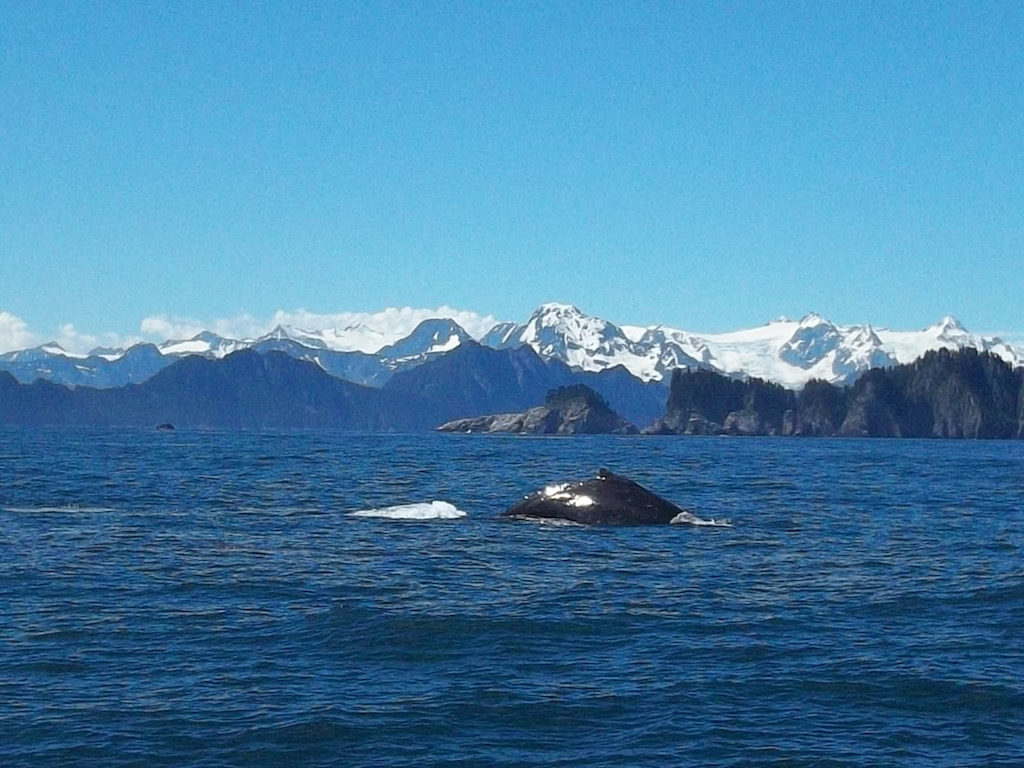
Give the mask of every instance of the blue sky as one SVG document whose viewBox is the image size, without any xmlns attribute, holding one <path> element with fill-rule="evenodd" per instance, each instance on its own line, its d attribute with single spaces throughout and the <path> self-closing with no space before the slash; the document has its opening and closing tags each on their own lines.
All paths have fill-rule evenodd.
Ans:
<svg viewBox="0 0 1024 768">
<path fill-rule="evenodd" d="M 696 331 L 725 331 L 816 310 L 837 322 L 917 329 L 953 312 L 973 331 L 1024 335 L 1024 278 L 1024 8 L 1020 3 L 647 3 L 28 3 L 0 1 L 0 312 L 34 338 L 55 336 L 64 323 L 80 334 L 139 336 L 145 318 L 250 318 L 258 325 L 279 310 L 327 313 L 445 305 L 520 321 L 544 301 L 564 301 L 617 323 L 664 324 Z"/>
</svg>

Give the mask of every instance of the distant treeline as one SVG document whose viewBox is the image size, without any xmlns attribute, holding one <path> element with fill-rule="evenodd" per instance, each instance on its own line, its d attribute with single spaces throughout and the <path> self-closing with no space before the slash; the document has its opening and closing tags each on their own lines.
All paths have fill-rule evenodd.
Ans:
<svg viewBox="0 0 1024 768">
<path fill-rule="evenodd" d="M 1024 368 L 1016 371 L 996 355 L 965 349 L 956 351 L 942 350 L 929 352 L 912 364 L 869 370 L 847 389 L 814 379 L 799 393 L 756 378 L 737 380 L 706 370 L 678 370 L 673 373 L 665 417 L 652 428 L 655 433 L 696 434 L 896 437 L 994 438 L 1024 438 Z"/>
</svg>

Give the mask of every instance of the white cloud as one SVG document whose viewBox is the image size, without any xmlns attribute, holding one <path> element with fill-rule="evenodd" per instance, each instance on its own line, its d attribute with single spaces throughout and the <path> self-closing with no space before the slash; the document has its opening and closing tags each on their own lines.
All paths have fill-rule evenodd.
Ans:
<svg viewBox="0 0 1024 768">
<path fill-rule="evenodd" d="M 85 352 L 94 348 L 100 345 L 97 337 L 87 334 L 83 334 L 78 332 L 73 324 L 67 323 L 59 326 L 57 336 L 54 340 L 64 349 L 73 352 Z"/>
<path fill-rule="evenodd" d="M 106 333 L 98 335 L 79 332 L 72 323 L 67 323 L 59 326 L 57 335 L 54 340 L 65 350 L 78 354 L 85 354 L 99 347 L 117 349 L 123 349 L 131 346 L 141 340 L 137 337 L 130 337 L 114 333 Z"/>
<path fill-rule="evenodd" d="M 30 332 L 26 323 L 20 318 L 6 311 L 0 311 L 0 353 L 27 348 L 40 343 L 34 334 Z"/>
<path fill-rule="evenodd" d="M 125 348 L 139 341 L 137 337 L 129 337 L 114 333 L 108 333 L 97 335 L 79 332 L 71 322 L 58 326 L 56 333 L 44 335 L 30 329 L 24 320 L 6 311 L 0 311 L 0 353 L 34 347 L 51 342 L 55 342 L 68 352 L 75 354 L 85 354 L 98 347 Z"/>
<path fill-rule="evenodd" d="M 253 339 L 268 333 L 278 325 L 321 333 L 327 343 L 337 349 L 373 352 L 406 336 L 422 321 L 433 318 L 449 318 L 455 320 L 473 337 L 479 339 L 499 321 L 493 316 L 443 306 L 433 309 L 403 307 L 371 312 L 316 313 L 301 309 L 289 311 L 279 309 L 268 318 L 260 319 L 246 313 L 207 320 L 183 316 L 156 314 L 143 318 L 140 323 L 140 336 L 127 336 L 115 333 L 92 334 L 79 331 L 72 322 L 59 325 L 56 334 L 43 335 L 32 331 L 22 319 L 8 312 L 0 311 L 0 352 L 23 349 L 54 340 L 70 353 L 84 354 L 98 347 L 126 348 L 144 339 L 156 342 L 189 339 L 206 329 L 229 339 Z"/>
<path fill-rule="evenodd" d="M 226 338 L 237 339 L 250 339 L 263 335 L 273 328 L 272 320 L 261 321 L 248 314 L 240 314 L 232 317 L 218 318 L 207 321 L 196 318 L 158 314 L 145 317 L 140 324 L 140 329 L 143 334 L 159 342 L 170 340 L 184 340 L 189 339 L 204 331 L 210 331 Z"/>
<path fill-rule="evenodd" d="M 153 337 L 160 342 L 169 339 L 188 339 L 206 329 L 200 320 L 190 318 L 170 317 L 165 314 L 146 316 L 140 323 L 140 330 L 145 336 Z"/>
<path fill-rule="evenodd" d="M 207 320 L 183 316 L 156 314 L 143 318 L 140 323 L 140 336 L 127 336 L 115 333 L 92 334 L 79 331 L 72 322 L 59 325 L 56 334 L 43 335 L 32 331 L 22 319 L 8 312 L 0 311 L 0 352 L 24 349 L 54 340 L 70 353 L 84 354 L 98 347 L 126 348 L 143 340 L 158 342 L 188 339 L 205 330 L 233 339 L 253 339 L 266 334 L 279 325 L 323 334 L 327 343 L 337 349 L 373 352 L 406 336 L 422 321 L 433 318 L 450 318 L 457 322 L 473 337 L 479 339 L 499 321 L 494 316 L 443 306 L 433 309 L 404 307 L 384 309 L 376 312 L 313 313 L 303 309 L 288 311 L 280 309 L 267 318 L 261 319 L 246 313 Z"/>
<path fill-rule="evenodd" d="M 217 319 L 209 326 L 210 330 L 226 338 L 241 339 L 252 339 L 267 334 L 276 324 L 269 320 L 262 321 L 246 313 L 242 313 L 233 317 Z"/>
</svg>

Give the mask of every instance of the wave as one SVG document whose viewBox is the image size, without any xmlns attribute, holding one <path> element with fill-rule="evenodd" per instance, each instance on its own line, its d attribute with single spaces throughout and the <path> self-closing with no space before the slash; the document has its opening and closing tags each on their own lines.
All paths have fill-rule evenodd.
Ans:
<svg viewBox="0 0 1024 768">
<path fill-rule="evenodd" d="M 724 519 L 704 519 L 700 518 L 688 511 L 682 511 L 670 520 L 670 524 L 684 524 L 696 526 L 717 527 L 732 527 L 731 521 Z"/>
<path fill-rule="evenodd" d="M 434 501 L 367 509 L 355 511 L 347 515 L 351 517 L 378 518 L 405 520 L 455 519 L 465 517 L 466 513 L 448 502 L 435 500 Z"/>
</svg>

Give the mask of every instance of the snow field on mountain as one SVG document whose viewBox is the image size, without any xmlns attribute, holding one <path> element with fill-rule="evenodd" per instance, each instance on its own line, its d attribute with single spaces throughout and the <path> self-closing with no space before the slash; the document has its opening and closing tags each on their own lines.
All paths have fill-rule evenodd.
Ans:
<svg viewBox="0 0 1024 768">
<path fill-rule="evenodd" d="M 499 349 L 530 347 L 544 360 L 557 360 L 585 372 L 600 372 L 619 366 L 644 382 L 666 381 L 675 368 L 704 368 L 739 377 L 758 377 L 798 390 L 813 378 L 846 385 L 871 368 L 912 362 L 931 349 L 969 347 L 996 354 L 1015 367 L 1024 364 L 1024 352 L 996 338 L 972 334 L 950 315 L 921 331 L 896 331 L 864 325 L 838 325 L 813 312 L 798 321 L 781 318 L 759 327 L 724 333 L 700 334 L 663 326 L 618 326 L 567 304 L 544 303 L 523 323 L 496 323 L 486 332 L 478 314 L 453 312 L 443 317 L 424 317 L 424 311 L 362 315 L 359 321 L 315 330 L 282 323 L 259 338 L 237 340 L 205 330 L 189 339 L 167 341 L 150 350 L 157 359 L 199 355 L 217 359 L 245 348 L 274 349 L 313 361 L 332 374 L 346 377 L 353 366 L 361 366 L 362 383 L 378 385 L 393 372 L 420 364 L 454 350 L 469 340 Z M 89 383 L 89 376 L 104 366 L 115 366 L 131 352 L 140 352 L 141 345 L 128 350 L 96 349 L 92 355 L 69 353 L 54 342 L 43 346 L 0 355 L 0 370 L 10 370 L 23 379 L 48 378 L 61 383 L 59 361 L 74 361 L 81 376 L 76 384 Z M 413 318 L 421 318 L 409 332 L 397 337 L 397 330 Z M 471 333 L 452 316 L 476 318 Z M 360 357 L 353 363 L 337 361 L 346 355 Z M 348 321 L 354 316 L 338 315 Z"/>
</svg>

